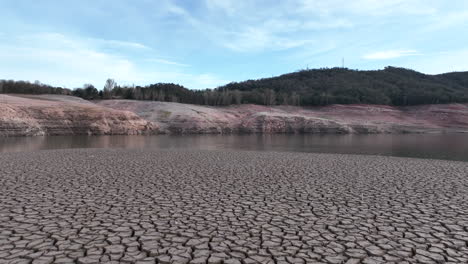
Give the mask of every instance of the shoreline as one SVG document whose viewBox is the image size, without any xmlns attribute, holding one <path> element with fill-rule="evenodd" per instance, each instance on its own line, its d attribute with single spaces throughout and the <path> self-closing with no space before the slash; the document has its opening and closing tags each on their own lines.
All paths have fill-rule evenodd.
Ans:
<svg viewBox="0 0 468 264">
<path fill-rule="evenodd" d="M 181 133 L 173 132 L 147 132 L 141 133 L 119 134 L 82 133 L 60 134 L 37 134 L 29 135 L 24 133 L 20 134 L 6 135 L 0 134 L 0 138 L 17 138 L 40 137 L 58 137 L 87 136 L 91 137 L 96 136 L 156 136 L 160 135 L 181 136 L 211 135 L 220 136 L 231 136 L 254 135 L 309 135 L 325 136 L 326 135 L 409 135 L 407 134 L 413 135 L 417 134 L 428 135 L 433 134 L 437 135 L 448 134 L 468 134 L 468 130 L 452 129 L 443 129 L 439 130 L 435 129 L 431 129 L 423 130 L 415 129 L 413 130 L 408 130 L 397 132 L 380 132 L 358 133 L 312 132 L 247 132 L 239 132 L 217 133 L 191 132 L 185 132 Z"/>
<path fill-rule="evenodd" d="M 235 105 L 227 107 L 213 107 L 166 102 L 121 100 L 89 101 L 70 96 L 48 95 L 8 95 L 0 94 L 0 133 L 0 137 L 9 136 L 74 135 L 93 135 L 184 134 L 394 134 L 417 133 L 468 133 L 468 104 L 425 105 L 406 107 L 395 107 L 383 105 L 331 105 L 318 107 L 243 105 Z"/>
<path fill-rule="evenodd" d="M 370 155 L 388 156 L 430 159 L 468 161 L 468 157 L 465 150 L 468 146 L 466 134 L 433 134 L 374 134 L 370 135 L 358 134 L 324 134 L 320 135 L 314 134 L 300 134 L 296 135 L 278 134 L 262 134 L 224 135 L 220 134 L 172 135 L 94 135 L 72 136 L 6 137 L 0 138 L 0 153 L 17 152 L 26 152 L 53 149 L 88 149 L 92 148 L 101 149 L 143 149 L 147 150 L 182 149 L 190 151 L 197 150 L 234 150 L 295 152 L 302 153 L 332 153 Z"/>
</svg>

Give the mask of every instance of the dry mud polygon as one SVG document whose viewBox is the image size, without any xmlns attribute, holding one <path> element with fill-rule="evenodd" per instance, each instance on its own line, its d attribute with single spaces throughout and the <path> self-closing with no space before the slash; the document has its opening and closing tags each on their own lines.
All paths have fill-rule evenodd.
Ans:
<svg viewBox="0 0 468 264">
<path fill-rule="evenodd" d="M 0 154 L 0 263 L 291 263 L 468 263 L 468 163 L 372 156 L 229 151 L 85 150 L 80 149 Z"/>
</svg>

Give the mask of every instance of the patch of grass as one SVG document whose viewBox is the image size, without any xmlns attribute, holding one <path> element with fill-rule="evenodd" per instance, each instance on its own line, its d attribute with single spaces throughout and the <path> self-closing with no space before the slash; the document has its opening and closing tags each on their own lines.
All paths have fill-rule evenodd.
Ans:
<svg viewBox="0 0 468 264">
<path fill-rule="evenodd" d="M 170 111 L 166 111 L 162 110 L 163 111 L 159 111 L 159 113 L 160 117 L 165 118 L 169 118 L 172 113 Z"/>
</svg>

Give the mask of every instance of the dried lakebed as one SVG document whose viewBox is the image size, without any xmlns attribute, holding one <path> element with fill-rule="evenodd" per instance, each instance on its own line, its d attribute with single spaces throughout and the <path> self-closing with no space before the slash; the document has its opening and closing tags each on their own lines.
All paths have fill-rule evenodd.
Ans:
<svg viewBox="0 0 468 264">
<path fill-rule="evenodd" d="M 351 155 L 227 151 L 119 150 L 77 149 L 0 154 L 0 263 L 277 263 L 468 263 L 468 163 L 446 161 Z"/>
</svg>

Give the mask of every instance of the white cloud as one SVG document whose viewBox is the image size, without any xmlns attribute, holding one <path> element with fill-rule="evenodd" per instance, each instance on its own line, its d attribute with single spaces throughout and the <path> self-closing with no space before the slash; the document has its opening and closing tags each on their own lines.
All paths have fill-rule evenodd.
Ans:
<svg viewBox="0 0 468 264">
<path fill-rule="evenodd" d="M 145 49 L 149 50 L 152 49 L 140 43 L 124 41 L 114 40 L 109 40 L 95 39 L 91 39 L 106 45 L 111 46 L 119 48 L 120 47 L 126 48 L 141 49 Z"/>
<path fill-rule="evenodd" d="M 407 14 L 422 15 L 433 14 L 437 10 L 436 0 L 356 0 L 352 1 L 344 0 L 329 0 L 325 1 L 307 0 L 299 0 L 299 2 L 302 12 L 314 13 L 323 16 L 327 16 L 339 14 L 347 14 L 349 15 L 354 14 L 374 16 L 379 16 L 395 14 Z"/>
<path fill-rule="evenodd" d="M 407 56 L 411 56 L 420 55 L 420 53 L 415 50 L 385 50 L 387 51 L 382 51 L 370 53 L 363 56 L 363 58 L 371 60 L 378 60 L 393 59 Z"/>
<path fill-rule="evenodd" d="M 129 78 L 135 70 L 133 63 L 123 57 L 103 52 L 96 49 L 91 45 L 85 41 L 74 38 L 69 38 L 63 35 L 54 33 L 44 33 L 25 36 L 21 36 L 17 42 L 9 43 L 4 43 L 0 45 L 0 57 L 2 61 L 9 62 L 13 65 L 20 65 L 16 68 L 10 67 L 0 70 L 7 78 L 28 79 L 35 79 L 60 85 L 65 84 L 68 86 L 78 86 L 81 85 L 71 80 L 82 79 L 82 82 L 91 82 L 95 83 L 102 80 L 102 84 L 105 78 L 113 76 L 117 76 L 122 79 Z M 49 73 L 44 77 L 44 71 Z"/>
<path fill-rule="evenodd" d="M 348 29 L 353 27 L 354 26 L 353 22 L 347 19 L 343 18 L 341 18 L 334 20 L 325 22 L 313 21 L 308 21 L 303 24 L 303 29 L 317 30 L 330 29 Z"/>
<path fill-rule="evenodd" d="M 302 47 L 315 41 L 309 32 L 313 31 L 347 28 L 351 28 L 353 24 L 350 19 L 342 18 L 323 18 L 308 14 L 302 14 L 297 11 L 299 6 L 298 1 L 284 1 L 287 3 L 281 3 L 269 6 L 259 5 L 254 2 L 250 1 L 216 0 L 205 0 L 205 4 L 207 9 L 202 17 L 188 11 L 183 8 L 172 3 L 167 10 L 172 14 L 177 15 L 190 25 L 197 31 L 213 42 L 221 46 L 237 52 L 257 52 L 283 50 Z"/>
<path fill-rule="evenodd" d="M 199 32 L 215 43 L 236 52 L 259 52 L 281 50 L 293 48 L 304 48 L 309 44 L 322 38 L 321 34 L 328 34 L 333 30 L 349 30 L 357 27 L 361 29 L 370 28 L 375 24 L 395 23 L 394 17 L 406 16 L 422 17 L 427 19 L 430 15 L 439 16 L 439 10 L 443 3 L 437 0 L 332 0 L 323 1 L 311 0 L 290 0 L 278 1 L 273 4 L 263 2 L 244 0 L 205 0 L 206 10 L 203 10 L 203 16 L 197 16 L 196 12 L 189 12 L 179 7 L 173 9 Z"/>
<path fill-rule="evenodd" d="M 190 88 L 206 88 L 206 85 L 213 86 L 222 85 L 226 82 L 213 75 L 204 73 L 198 74 L 193 74 L 177 71 L 168 71 L 162 67 L 155 65 L 149 67 L 141 60 L 128 58 L 122 53 L 108 52 L 99 48 L 101 43 L 87 38 L 72 37 L 55 33 L 40 33 L 42 34 L 25 35 L 15 39 L 11 38 L 6 42 L 0 43 L 0 67 L 1 79 L 31 80 L 29 81 L 39 80 L 44 83 L 72 88 L 81 86 L 85 83 L 92 83 L 98 88 L 105 83 L 106 78 L 113 78 L 119 83 L 144 85 L 156 82 L 170 82 L 179 83 Z M 157 59 L 159 63 L 181 66 L 185 65 L 167 60 Z"/>
<path fill-rule="evenodd" d="M 433 74 L 437 74 L 446 72 L 459 71 L 467 71 L 468 66 L 466 62 L 468 61 L 468 49 L 463 49 L 461 50 L 453 50 L 434 53 L 429 56 L 425 57 L 420 60 L 415 62 L 411 67 L 416 69 L 425 73 Z"/>
<path fill-rule="evenodd" d="M 468 10 L 464 10 L 460 11 L 450 12 L 442 16 L 433 16 L 432 19 L 432 23 L 431 23 L 426 27 L 430 30 L 436 30 L 448 28 L 455 26 L 464 26 L 468 21 Z"/>
<path fill-rule="evenodd" d="M 222 41 L 222 45 L 234 51 L 241 52 L 255 52 L 269 50 L 282 50 L 296 48 L 303 46 L 309 43 L 313 43 L 315 40 L 307 39 L 299 39 L 289 38 L 277 35 L 267 30 L 260 28 L 248 28 L 241 32 L 235 32 L 228 34 L 231 41 Z"/>
<path fill-rule="evenodd" d="M 170 60 L 162 59 L 148 59 L 147 61 L 159 63 L 170 65 L 172 65 L 184 67 L 188 67 L 191 65 L 175 62 Z"/>
<path fill-rule="evenodd" d="M 209 73 L 204 73 L 206 74 L 194 75 L 187 75 L 189 76 L 186 76 L 194 80 L 192 81 L 198 85 L 193 88 L 201 89 L 206 88 L 214 88 L 223 84 L 229 83 L 228 82 L 228 81 L 221 79 L 214 75 Z"/>
<path fill-rule="evenodd" d="M 228 0 L 205 0 L 205 3 L 208 8 L 216 11 L 221 10 L 225 13 L 229 15 L 233 15 L 239 10 L 242 5 L 242 1 Z"/>
</svg>

